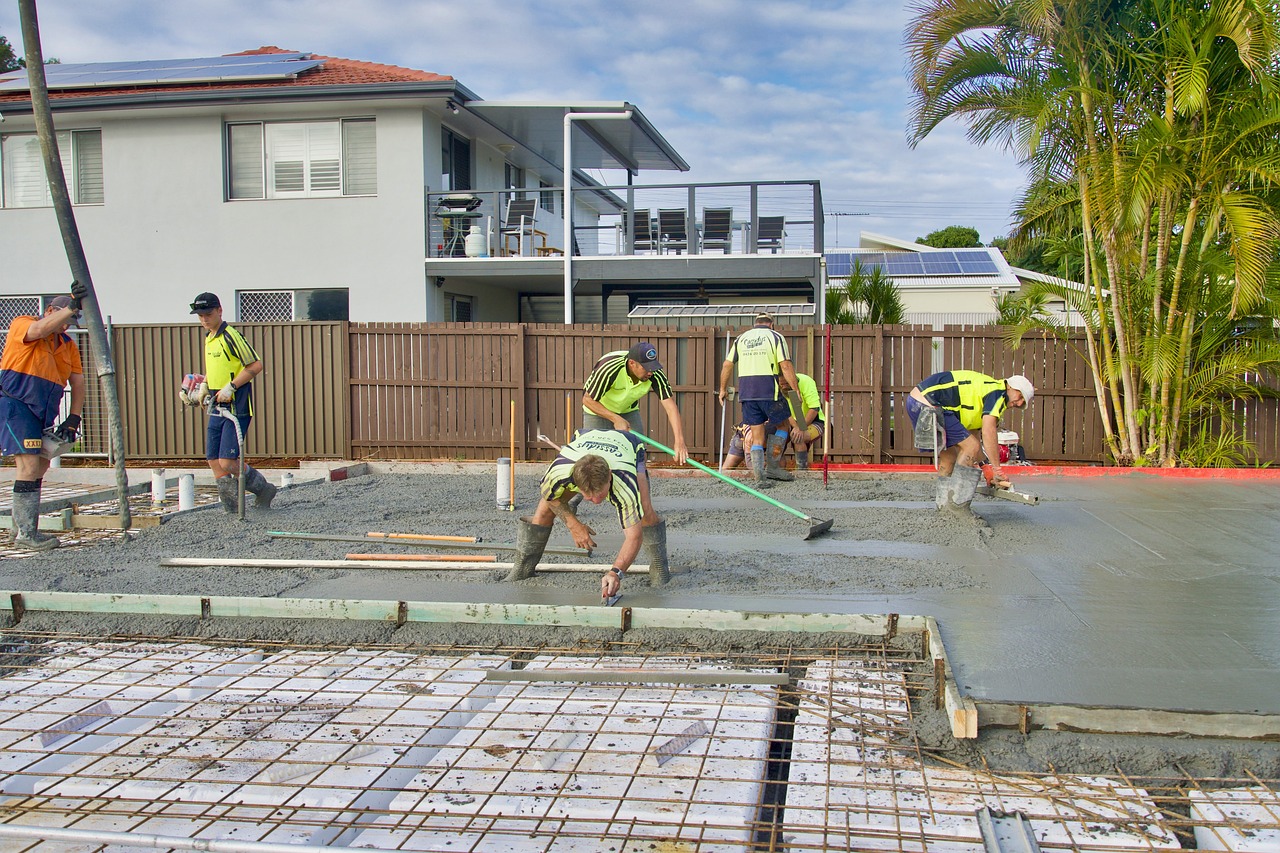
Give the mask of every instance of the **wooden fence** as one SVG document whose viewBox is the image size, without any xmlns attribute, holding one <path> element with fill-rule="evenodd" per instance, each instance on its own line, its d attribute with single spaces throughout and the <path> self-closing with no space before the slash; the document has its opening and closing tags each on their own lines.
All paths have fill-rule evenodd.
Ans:
<svg viewBox="0 0 1280 853">
<path fill-rule="evenodd" d="M 458 459 L 487 460 L 509 455 L 513 424 L 517 460 L 549 460 L 553 451 L 537 442 L 538 430 L 562 442 L 581 421 L 581 384 L 600 355 L 647 339 L 654 344 L 674 386 L 689 452 L 702 461 L 718 459 L 724 429 L 737 420 L 736 406 L 723 417 L 715 393 L 727 343 L 725 330 L 588 325 L 448 323 L 420 324 L 333 323 L 242 324 L 238 326 L 265 360 L 266 372 L 255 382 L 257 414 L 249 436 L 249 455 L 263 459 L 334 458 L 394 460 Z M 1038 390 L 1030 407 L 1006 414 L 1001 427 L 1017 431 L 1032 461 L 1095 464 L 1104 462 L 1103 433 L 1082 340 L 1030 339 L 1011 351 L 994 327 L 841 326 L 831 329 L 830 413 L 831 459 L 836 462 L 919 463 L 925 458 L 913 448 L 903 402 L 912 385 L 938 369 L 972 369 L 999 376 L 1025 372 Z M 202 459 L 204 416 L 180 406 L 176 394 L 182 374 L 200 369 L 203 332 L 192 326 L 116 326 L 111 333 L 122 397 L 127 457 L 138 460 Z M 785 328 L 797 370 L 812 375 L 822 391 L 826 382 L 822 326 Z M 1244 421 L 1263 461 L 1277 461 L 1277 400 L 1248 401 Z M 641 404 L 649 435 L 669 446 L 672 432 L 654 394 Z M 90 450 L 105 428 L 98 415 L 86 419 L 86 448 Z"/>
</svg>

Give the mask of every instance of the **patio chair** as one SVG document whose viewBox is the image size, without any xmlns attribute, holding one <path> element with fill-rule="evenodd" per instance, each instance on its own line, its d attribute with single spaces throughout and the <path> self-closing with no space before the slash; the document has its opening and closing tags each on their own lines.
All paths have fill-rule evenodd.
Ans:
<svg viewBox="0 0 1280 853">
<path fill-rule="evenodd" d="M 656 242 L 651 215 L 649 209 L 642 209 L 631 212 L 634 217 L 631 228 L 633 247 L 633 252 L 646 251 L 652 251 L 656 249 Z M 628 211 L 622 211 L 622 226 L 625 233 L 628 227 Z"/>
<path fill-rule="evenodd" d="M 683 209 L 659 209 L 658 225 L 660 246 L 662 250 L 667 252 L 684 250 L 688 247 L 687 224 L 687 211 Z"/>
<path fill-rule="evenodd" d="M 785 251 L 785 216 L 765 216 L 759 218 L 759 225 L 756 240 L 757 252 L 767 248 L 776 254 L 780 250 Z"/>
<path fill-rule="evenodd" d="M 704 208 L 702 220 L 702 247 L 704 251 L 710 248 L 722 248 L 725 254 L 731 252 L 732 242 L 733 213 L 732 208 Z"/>
<path fill-rule="evenodd" d="M 532 196 L 524 199 L 516 198 L 509 198 L 505 217 L 499 229 L 499 234 L 502 241 L 504 254 L 511 255 L 511 239 L 515 238 L 516 250 L 515 254 L 524 256 L 524 238 L 528 234 L 532 255 L 532 240 L 535 235 L 542 233 L 535 230 L 534 225 L 538 198 Z"/>
</svg>

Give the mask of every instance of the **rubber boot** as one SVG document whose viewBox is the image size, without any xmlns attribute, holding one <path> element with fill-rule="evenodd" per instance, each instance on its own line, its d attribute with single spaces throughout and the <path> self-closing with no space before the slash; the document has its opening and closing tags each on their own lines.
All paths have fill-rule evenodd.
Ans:
<svg viewBox="0 0 1280 853">
<path fill-rule="evenodd" d="M 766 464 L 765 473 L 769 479 L 787 482 L 794 481 L 794 474 L 782 467 L 781 462 L 783 452 L 786 446 L 786 439 L 777 435 L 772 435 L 767 438 L 765 453 Z"/>
<path fill-rule="evenodd" d="M 809 470 L 810 464 L 809 451 L 806 450 L 802 451 L 797 451 L 795 455 L 797 469 L 802 470 Z"/>
<path fill-rule="evenodd" d="M 266 480 L 264 476 L 259 470 L 249 467 L 246 473 L 246 490 L 256 496 L 255 506 L 260 509 L 269 509 L 278 489 Z"/>
<path fill-rule="evenodd" d="M 14 529 L 14 537 L 13 544 L 15 548 L 31 551 L 46 551 L 60 546 L 57 537 L 38 531 L 40 493 L 38 489 L 34 491 L 22 492 L 13 492 L 12 497 L 12 518 Z"/>
<path fill-rule="evenodd" d="M 653 526 L 642 528 L 643 543 L 649 556 L 649 576 L 650 586 L 661 586 L 670 581 L 670 572 L 667 548 L 666 524 L 664 519 Z"/>
<path fill-rule="evenodd" d="M 751 468 L 755 478 L 755 488 L 758 490 L 764 490 L 772 487 L 772 482 L 766 478 L 765 471 L 765 449 L 752 447 L 750 451 Z"/>
<path fill-rule="evenodd" d="M 224 508 L 229 513 L 237 513 L 239 508 L 238 481 L 236 476 L 228 474 L 217 479 L 216 484 L 218 489 L 219 497 Z"/>
<path fill-rule="evenodd" d="M 951 506 L 956 509 L 968 509 L 974 497 L 977 487 L 982 478 L 981 470 L 971 466 L 961 466 L 957 465 L 952 476 Z"/>
<path fill-rule="evenodd" d="M 951 505 L 951 498 L 953 490 L 953 475 L 943 476 L 937 477 L 935 483 L 935 501 L 936 507 L 940 510 Z"/>
<path fill-rule="evenodd" d="M 509 581 L 524 580 L 534 575 L 537 564 L 542 556 L 552 530 L 552 526 L 535 525 L 528 516 L 521 517 L 517 534 L 516 549 L 512 569 L 504 580 Z"/>
</svg>

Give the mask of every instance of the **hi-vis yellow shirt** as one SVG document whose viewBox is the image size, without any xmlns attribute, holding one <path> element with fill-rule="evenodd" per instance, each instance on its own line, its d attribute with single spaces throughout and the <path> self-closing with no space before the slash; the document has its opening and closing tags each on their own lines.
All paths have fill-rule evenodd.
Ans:
<svg viewBox="0 0 1280 853">
<path fill-rule="evenodd" d="M 205 342 L 205 375 L 211 393 L 216 393 L 223 388 L 247 365 L 259 361 L 260 357 L 238 330 L 224 322 L 216 331 L 207 335 Z M 249 416 L 253 414 L 251 382 L 234 391 L 233 403 L 234 413 L 239 416 Z"/>
</svg>

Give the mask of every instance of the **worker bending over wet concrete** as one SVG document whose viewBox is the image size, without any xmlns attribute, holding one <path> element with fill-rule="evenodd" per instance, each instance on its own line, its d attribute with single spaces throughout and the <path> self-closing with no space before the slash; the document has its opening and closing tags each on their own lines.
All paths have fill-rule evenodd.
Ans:
<svg viewBox="0 0 1280 853">
<path fill-rule="evenodd" d="M 788 444 L 795 450 L 796 469 L 805 470 L 810 467 L 809 448 L 821 438 L 825 428 L 820 396 L 815 380 L 807 374 L 797 372 L 796 377 L 799 383 L 797 390 L 803 410 L 796 411 L 794 396 L 789 393 L 793 390 L 784 374 L 778 377 L 779 390 L 788 400 L 789 421 L 781 426 L 787 433 L 782 435 L 783 443 L 771 446 L 771 451 L 775 449 L 777 453 L 776 459 L 771 452 L 772 467 L 781 468 L 781 458 Z"/>
<path fill-rule="evenodd" d="M 978 467 L 979 451 L 984 450 L 991 465 L 990 482 L 998 488 L 1010 489 L 1012 484 L 1004 475 L 999 462 L 998 429 L 1000 419 L 1008 407 L 1022 408 L 1034 397 L 1034 386 L 1024 375 L 1014 375 L 1002 380 L 974 371 L 940 371 L 926 378 L 912 389 L 906 403 L 906 409 L 914 428 L 915 446 L 921 450 L 934 450 L 939 425 L 945 434 L 944 446 L 938 453 L 938 478 L 935 498 L 938 508 L 968 508 L 983 473 Z M 981 441 L 974 435 L 972 431 L 981 431 Z"/>
<path fill-rule="evenodd" d="M 596 548 L 592 529 L 577 517 L 569 500 L 579 493 L 587 501 L 598 505 L 607 499 L 616 508 L 624 536 L 624 542 L 611 567 L 601 579 L 602 598 L 607 599 L 619 593 L 623 576 L 635 560 L 643 543 L 647 548 L 650 560 L 649 577 L 652 587 L 669 581 L 665 521 L 659 518 L 652 505 L 645 470 L 645 446 L 629 431 L 591 430 L 579 433 L 571 442 L 563 446 L 544 474 L 540 487 L 541 499 L 533 515 L 519 519 L 514 566 L 505 580 L 522 580 L 532 576 L 544 551 L 556 518 L 564 522 L 577 546 L 589 550 Z"/>
</svg>

